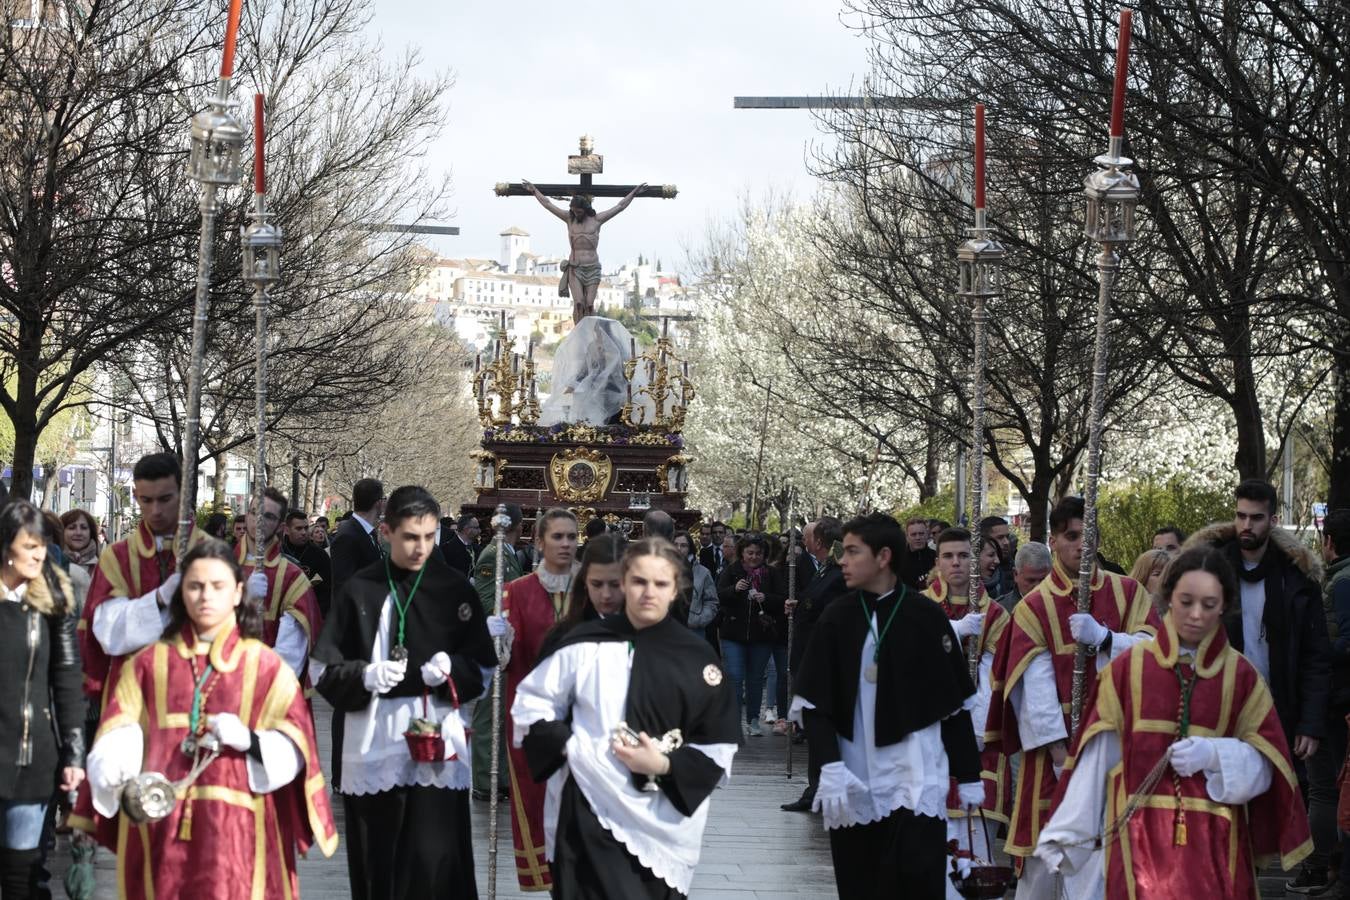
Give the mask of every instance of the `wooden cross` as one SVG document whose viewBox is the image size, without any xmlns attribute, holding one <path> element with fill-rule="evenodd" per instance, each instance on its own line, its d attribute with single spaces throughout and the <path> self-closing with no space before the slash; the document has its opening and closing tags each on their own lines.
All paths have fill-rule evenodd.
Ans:
<svg viewBox="0 0 1350 900">
<path fill-rule="evenodd" d="M 595 197 L 624 197 L 634 189 L 635 185 L 617 185 L 593 184 L 592 179 L 594 175 L 603 173 L 603 156 L 594 153 L 593 139 L 588 135 L 583 135 L 580 140 L 580 155 L 568 155 L 568 174 L 580 176 L 578 183 L 534 184 L 544 196 L 555 198 L 569 198 L 580 195 Z M 676 185 L 648 186 L 635 195 L 640 198 L 674 199 L 678 192 Z M 529 196 L 532 192 L 521 183 L 497 183 L 494 188 L 496 196 Z"/>
</svg>

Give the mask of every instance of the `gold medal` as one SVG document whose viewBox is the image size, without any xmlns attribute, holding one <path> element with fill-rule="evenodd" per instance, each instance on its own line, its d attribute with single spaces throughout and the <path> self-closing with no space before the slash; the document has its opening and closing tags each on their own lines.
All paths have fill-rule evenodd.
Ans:
<svg viewBox="0 0 1350 900">
<path fill-rule="evenodd" d="M 869 664 L 864 668 L 863 677 L 869 683 L 873 684 L 877 683 L 878 675 L 878 665 L 874 662 Z"/>
</svg>

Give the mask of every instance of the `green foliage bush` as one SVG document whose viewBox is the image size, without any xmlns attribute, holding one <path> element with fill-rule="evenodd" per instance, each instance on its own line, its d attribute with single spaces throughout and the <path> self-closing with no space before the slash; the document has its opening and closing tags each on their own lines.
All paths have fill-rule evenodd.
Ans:
<svg viewBox="0 0 1350 900">
<path fill-rule="evenodd" d="M 1184 476 L 1174 476 L 1163 482 L 1151 479 L 1104 485 L 1100 492 L 1098 516 L 1102 552 L 1128 571 L 1138 555 L 1151 547 L 1154 533 L 1160 527 L 1175 525 L 1188 535 L 1210 523 L 1231 520 L 1234 502 L 1230 491 L 1206 486 Z"/>
</svg>

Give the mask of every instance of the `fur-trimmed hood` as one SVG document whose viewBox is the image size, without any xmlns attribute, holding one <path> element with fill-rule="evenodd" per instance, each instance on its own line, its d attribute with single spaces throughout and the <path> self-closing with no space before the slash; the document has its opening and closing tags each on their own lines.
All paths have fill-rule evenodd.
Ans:
<svg viewBox="0 0 1350 900">
<path fill-rule="evenodd" d="M 1323 577 L 1323 562 L 1319 553 L 1300 541 L 1294 534 L 1281 527 L 1276 526 L 1271 529 L 1270 542 L 1307 577 L 1320 587 Z M 1190 536 L 1184 544 L 1183 549 L 1204 546 L 1216 547 L 1228 544 L 1236 540 L 1236 526 L 1231 522 L 1218 522 L 1204 527 Z"/>
<path fill-rule="evenodd" d="M 53 615 L 56 611 L 57 605 L 44 574 L 29 581 L 23 599 L 34 610 L 44 615 Z M 61 604 L 65 614 L 74 614 L 74 596 L 71 582 L 67 574 L 58 567 L 52 567 L 64 596 Z"/>
</svg>

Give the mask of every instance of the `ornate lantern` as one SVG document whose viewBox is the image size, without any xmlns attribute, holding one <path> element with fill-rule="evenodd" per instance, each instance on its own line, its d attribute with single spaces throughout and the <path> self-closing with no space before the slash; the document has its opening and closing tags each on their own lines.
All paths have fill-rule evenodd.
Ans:
<svg viewBox="0 0 1350 900">
<path fill-rule="evenodd" d="M 262 203 L 259 199 L 251 224 L 241 229 L 242 265 L 243 278 L 256 288 L 266 289 L 280 280 L 280 250 L 283 238 L 282 229 L 267 220 L 271 217 L 262 209 Z"/>
<path fill-rule="evenodd" d="M 193 117 L 191 125 L 191 146 L 189 162 L 189 176 L 200 183 L 227 186 L 237 183 L 241 177 L 240 162 L 241 152 L 247 136 L 234 114 L 235 103 L 218 95 L 208 100 L 207 107 Z"/>
<path fill-rule="evenodd" d="M 1115 136 L 1110 139 L 1110 152 L 1093 160 L 1100 168 L 1084 180 L 1084 193 L 1086 197 L 1086 213 L 1084 233 L 1092 241 L 1106 245 L 1119 245 L 1134 240 L 1136 231 L 1134 215 L 1141 191 L 1137 176 L 1126 169 L 1132 165 L 1132 160 L 1121 155 L 1122 138 Z"/>
</svg>

